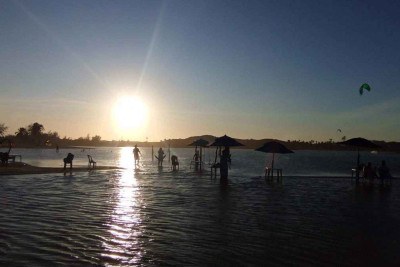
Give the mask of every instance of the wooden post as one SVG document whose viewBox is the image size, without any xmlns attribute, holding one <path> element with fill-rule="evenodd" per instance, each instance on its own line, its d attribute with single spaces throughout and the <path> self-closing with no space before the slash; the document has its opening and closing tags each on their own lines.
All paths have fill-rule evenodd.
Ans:
<svg viewBox="0 0 400 267">
<path fill-rule="evenodd" d="M 170 164 L 170 143 L 168 143 L 168 161 Z"/>
<path fill-rule="evenodd" d="M 202 171 L 202 148 L 200 145 L 200 156 L 199 158 L 200 162 L 200 171 Z"/>
</svg>

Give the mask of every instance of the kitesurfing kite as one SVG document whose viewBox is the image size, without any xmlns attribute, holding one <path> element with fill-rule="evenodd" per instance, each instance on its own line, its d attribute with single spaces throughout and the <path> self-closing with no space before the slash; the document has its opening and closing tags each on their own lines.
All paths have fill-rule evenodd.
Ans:
<svg viewBox="0 0 400 267">
<path fill-rule="evenodd" d="M 337 129 L 337 132 L 342 132 L 341 129 Z"/>
<path fill-rule="evenodd" d="M 370 88 L 369 84 L 365 83 L 363 84 L 362 84 L 359 90 L 360 95 L 362 95 L 364 90 L 370 91 L 371 90 L 371 86 Z"/>
</svg>

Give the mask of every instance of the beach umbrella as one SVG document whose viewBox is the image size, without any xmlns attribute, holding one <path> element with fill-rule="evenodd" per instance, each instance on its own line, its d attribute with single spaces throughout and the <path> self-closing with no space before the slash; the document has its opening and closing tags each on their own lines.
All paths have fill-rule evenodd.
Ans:
<svg viewBox="0 0 400 267">
<path fill-rule="evenodd" d="M 266 153 L 272 153 L 273 155 L 271 167 L 273 170 L 274 164 L 274 157 L 275 153 L 283 154 L 294 153 L 293 151 L 287 148 L 282 144 L 278 142 L 274 141 L 273 141 L 265 143 L 263 146 L 262 146 L 254 150 Z"/>
<path fill-rule="evenodd" d="M 209 146 L 226 147 L 243 146 L 245 146 L 234 139 L 226 135 L 223 136 L 215 139 L 215 141 Z"/>
<path fill-rule="evenodd" d="M 359 137 L 357 138 L 348 139 L 347 141 L 340 142 L 337 144 L 339 144 L 356 147 L 359 148 L 380 148 L 380 146 L 364 138 Z"/>
<path fill-rule="evenodd" d="M 196 146 L 205 147 L 210 143 L 206 140 L 202 139 L 198 139 L 196 140 L 187 146 Z"/>
<path fill-rule="evenodd" d="M 372 142 L 364 138 L 359 137 L 357 138 L 348 139 L 347 141 L 339 142 L 338 144 L 355 147 L 357 148 L 357 169 L 356 174 L 358 179 L 359 177 L 359 175 L 358 168 L 360 164 L 360 156 L 359 149 L 362 148 L 368 148 L 375 149 L 380 148 L 380 146 L 375 144 Z"/>
<path fill-rule="evenodd" d="M 217 160 L 217 155 L 218 147 L 231 147 L 240 146 L 245 146 L 234 139 L 226 135 L 224 135 L 224 136 L 216 138 L 214 142 L 209 146 L 212 146 L 217 147 L 216 153 L 215 156 L 215 163 Z"/>
</svg>

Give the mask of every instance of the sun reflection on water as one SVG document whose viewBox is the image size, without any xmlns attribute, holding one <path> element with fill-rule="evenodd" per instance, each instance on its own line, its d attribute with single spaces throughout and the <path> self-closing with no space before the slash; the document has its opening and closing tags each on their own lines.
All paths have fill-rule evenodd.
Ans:
<svg viewBox="0 0 400 267">
<path fill-rule="evenodd" d="M 133 148 L 131 147 L 125 147 L 120 149 L 120 153 L 118 161 L 118 166 L 122 168 L 129 169 L 135 168 L 134 167 L 134 163 Z"/>
<path fill-rule="evenodd" d="M 120 153 L 119 166 L 124 168 L 114 177 L 115 187 L 115 191 L 111 200 L 113 203 L 114 207 L 108 224 L 110 236 L 103 244 L 104 250 L 103 256 L 127 265 L 138 263 L 142 257 L 142 252 L 139 240 L 141 233 L 140 229 L 141 223 L 141 219 L 139 211 L 140 201 L 141 199 L 137 181 L 133 167 L 134 165 L 131 148 L 123 148 Z"/>
</svg>

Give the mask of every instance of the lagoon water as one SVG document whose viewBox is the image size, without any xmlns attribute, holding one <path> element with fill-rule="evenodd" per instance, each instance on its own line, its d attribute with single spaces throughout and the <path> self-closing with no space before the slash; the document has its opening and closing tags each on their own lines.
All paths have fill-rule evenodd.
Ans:
<svg viewBox="0 0 400 267">
<path fill-rule="evenodd" d="M 132 148 L 97 148 L 92 150 L 61 150 L 58 154 L 53 150 L 14 149 L 12 153 L 22 154 L 24 162 L 39 166 L 61 166 L 62 159 L 69 152 L 75 154 L 74 165 L 87 165 L 87 154 L 91 154 L 99 165 L 120 166 L 125 169 L 116 170 L 35 175 L 0 176 L 0 266 L 88 266 L 93 265 L 116 266 L 256 266 L 266 265 L 279 266 L 295 265 L 334 266 L 399 266 L 400 260 L 400 189 L 398 180 L 394 180 L 391 186 L 370 185 L 365 184 L 357 185 L 348 178 L 356 159 L 356 152 L 297 151 L 293 154 L 276 156 L 276 166 L 284 168 L 284 182 L 266 182 L 261 177 L 266 160 L 270 160 L 271 155 L 249 150 L 232 150 L 233 159 L 229 185 L 222 188 L 217 180 L 211 179 L 208 171 L 198 174 L 188 167 L 194 149 L 172 149 L 172 154 L 178 155 L 181 165 L 179 172 L 172 172 L 166 160 L 164 169 L 158 169 L 156 163 L 151 161 L 151 150 L 142 148 L 143 158 L 139 170 L 133 170 Z M 385 158 L 395 177 L 400 175 L 400 154 L 362 152 L 362 162 L 372 161 L 375 165 Z M 213 160 L 214 151 L 210 150 L 206 152 L 206 162 Z"/>
</svg>

